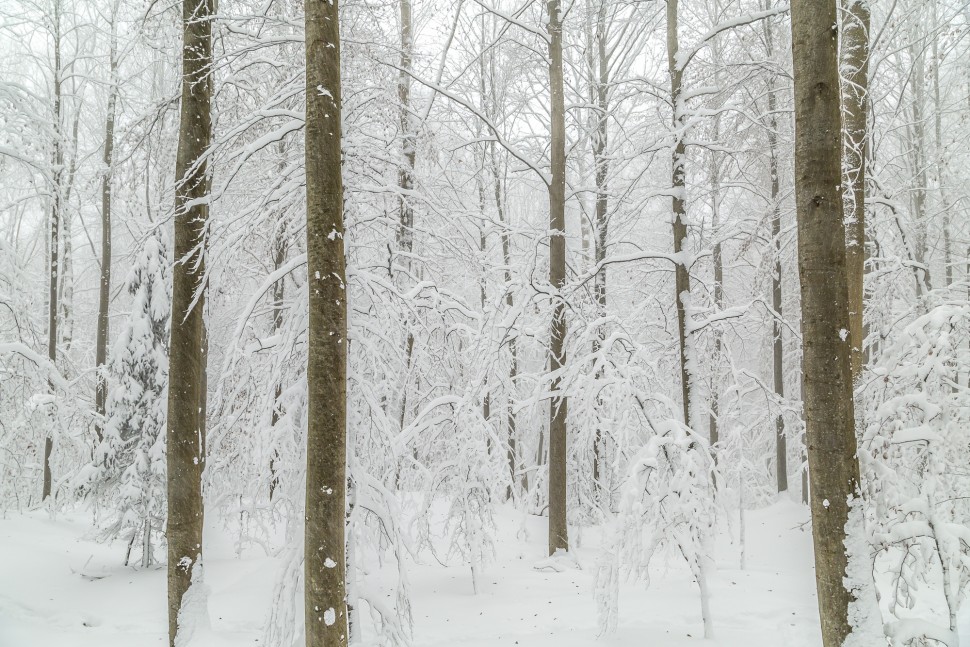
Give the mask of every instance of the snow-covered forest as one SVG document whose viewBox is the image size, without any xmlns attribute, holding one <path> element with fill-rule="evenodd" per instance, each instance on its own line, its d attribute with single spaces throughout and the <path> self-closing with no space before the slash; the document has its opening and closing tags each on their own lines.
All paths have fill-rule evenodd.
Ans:
<svg viewBox="0 0 970 647">
<path fill-rule="evenodd" d="M 970 646 L 970 154 L 970 3 L 960 0 L 375 0 L 0 0 L 0 647 L 168 645 L 172 647 L 531 646 Z"/>
</svg>

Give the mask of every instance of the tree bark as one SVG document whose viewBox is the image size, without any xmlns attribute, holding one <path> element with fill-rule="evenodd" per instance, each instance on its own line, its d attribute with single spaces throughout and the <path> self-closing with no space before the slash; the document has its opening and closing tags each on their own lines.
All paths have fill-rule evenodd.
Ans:
<svg viewBox="0 0 970 647">
<path fill-rule="evenodd" d="M 414 188 L 414 172 L 416 161 L 416 137 L 411 111 L 410 93 L 413 43 L 412 34 L 412 9 L 410 0 L 400 0 L 400 70 L 398 78 L 399 126 L 401 133 L 401 153 L 404 163 L 398 167 L 399 209 L 399 219 L 397 237 L 397 246 L 403 257 L 404 275 L 409 277 L 412 270 L 412 257 L 414 241 L 414 212 L 411 195 Z M 409 316 L 405 316 L 406 335 L 403 380 L 401 387 L 399 426 L 403 430 L 407 416 L 408 403 L 407 392 L 411 373 L 415 340 Z M 416 463 L 418 456 L 416 445 L 412 452 Z M 401 471 L 399 467 L 397 482 L 401 484 Z"/>
<path fill-rule="evenodd" d="M 609 108 L 609 57 L 607 45 L 607 0 L 601 0 L 597 11 L 594 34 L 595 54 L 595 67 L 590 65 L 590 72 L 594 77 L 593 84 L 595 112 L 595 125 L 592 141 L 592 148 L 596 189 L 594 263 L 599 268 L 594 278 L 594 290 L 598 317 L 605 317 L 607 310 L 607 271 L 605 265 L 609 228 L 608 215 L 608 184 L 609 162 L 608 154 L 609 136 L 608 124 Z M 604 504 L 604 489 L 602 483 L 603 430 L 598 426 L 594 433 L 593 470 L 594 492 L 600 505 Z M 606 328 L 602 325 L 593 344 L 594 354 L 601 349 L 606 337 Z M 603 369 L 599 370 L 597 378 L 603 379 Z"/>
<path fill-rule="evenodd" d="M 347 307 L 346 303 L 341 142 L 341 101 L 339 17 L 338 1 L 305 0 L 306 67 L 306 120 L 307 236 L 309 312 L 307 383 L 308 387 L 308 416 L 305 535 L 305 622 L 307 647 L 344 647 L 348 639 L 348 613 L 346 595 L 346 441 Z"/>
<path fill-rule="evenodd" d="M 412 57 L 412 10 L 410 0 L 400 0 L 401 41 L 400 70 L 398 80 L 399 118 L 402 140 L 402 155 L 405 163 L 398 168 L 399 205 L 398 247 L 408 255 L 405 262 L 409 265 L 409 257 L 413 247 L 413 238 L 414 216 L 410 193 L 413 189 L 413 180 L 416 157 L 416 143 L 411 114 L 410 99 L 410 92 Z"/>
<path fill-rule="evenodd" d="M 284 265 L 288 246 L 286 236 L 285 224 L 281 221 L 274 231 L 272 246 L 273 266 L 274 272 Z M 281 278 L 272 286 L 273 312 L 273 333 L 278 334 L 283 324 L 283 301 L 285 289 L 285 278 Z M 275 385 L 273 407 L 271 417 L 271 427 L 275 430 L 282 416 L 283 412 L 280 402 L 280 398 L 282 394 L 282 382 Z M 274 450 L 269 463 L 270 474 L 269 499 L 273 500 L 276 489 L 279 484 L 279 477 L 276 471 L 276 464 L 277 452 Z M 281 154 L 286 153 L 281 144 Z"/>
<path fill-rule="evenodd" d="M 549 500 L 549 554 L 568 549 L 567 508 L 567 399 L 560 391 L 562 378 L 559 372 L 565 363 L 565 340 L 567 331 L 564 305 L 560 291 L 565 285 L 566 263 L 565 180 L 565 121 L 561 5 L 560 0 L 547 0 L 549 47 L 550 116 L 551 136 L 551 175 L 549 187 L 549 278 L 551 286 L 557 293 L 554 298 L 550 337 L 550 372 L 554 375 L 551 386 L 552 397 L 550 403 L 548 496 Z"/>
<path fill-rule="evenodd" d="M 928 230 L 926 201 L 928 184 L 927 177 L 924 92 L 925 72 L 925 63 L 923 51 L 915 45 L 924 36 L 916 24 L 909 49 L 913 67 L 911 79 L 913 94 L 909 107 L 911 111 L 911 125 L 905 129 L 910 140 L 910 161 L 914 175 L 914 184 L 912 194 L 913 215 L 914 219 L 913 256 L 917 266 L 916 294 L 918 298 L 922 298 L 926 292 L 932 290 L 932 278 L 927 259 L 928 245 Z"/>
<path fill-rule="evenodd" d="M 179 628 L 178 615 L 195 567 L 202 554 L 203 506 L 201 483 L 205 460 L 206 375 L 207 343 L 205 317 L 207 295 L 206 272 L 206 237 L 210 183 L 205 154 L 211 140 L 212 50 L 211 27 L 214 0 L 183 0 L 183 64 L 181 110 L 176 166 L 174 253 L 167 434 L 167 461 L 168 515 L 166 533 L 168 541 L 168 588 L 170 644 L 174 647 Z"/>
<path fill-rule="evenodd" d="M 60 256 L 59 283 L 60 294 L 59 299 L 60 316 L 59 333 L 60 337 L 59 346 L 62 353 L 69 353 L 73 342 L 73 330 L 74 326 L 73 315 L 74 279 L 73 266 L 73 221 L 71 211 L 62 208 L 69 204 L 77 169 L 77 148 L 81 110 L 80 103 L 74 113 L 70 139 L 60 145 L 63 157 L 62 165 L 66 165 L 59 175 L 59 183 L 60 203 L 62 207 L 60 222 L 62 247 Z M 68 90 L 68 96 L 77 93 L 77 87 Z M 64 95 L 62 90 L 60 104 L 62 108 Z"/>
<path fill-rule="evenodd" d="M 844 544 L 849 499 L 856 494 L 860 470 L 857 462 L 850 352 L 848 293 L 843 202 L 842 198 L 840 82 L 837 40 L 837 0 L 794 0 L 791 4 L 795 113 L 795 190 L 798 231 L 799 274 L 802 299 L 804 399 L 818 599 L 824 647 L 840 647 L 850 630 L 847 614 L 852 597 L 844 584 L 847 561 Z"/>
<path fill-rule="evenodd" d="M 678 59 L 679 49 L 678 22 L 678 0 L 667 0 L 667 44 L 668 66 L 671 82 L 671 103 L 673 107 L 673 125 L 675 141 L 671 157 L 671 182 L 673 247 L 677 258 L 675 273 L 675 297 L 678 319 L 683 414 L 685 424 L 691 426 L 691 387 L 689 371 L 687 317 L 685 295 L 689 296 L 691 288 L 688 265 L 682 256 L 688 233 L 686 214 L 686 187 L 685 170 L 686 148 L 685 140 L 686 118 L 682 97 L 683 69 Z"/>
<path fill-rule="evenodd" d="M 933 60 L 932 71 L 935 143 L 936 147 L 936 179 L 942 211 L 942 223 L 944 268 L 944 280 L 947 287 L 953 283 L 953 244 L 951 228 L 951 210 L 952 206 L 947 191 L 948 169 L 948 161 L 946 153 L 946 147 L 943 142 L 942 109 L 939 72 L 942 62 L 939 49 L 939 21 L 937 1 L 932 0 L 930 4 L 931 11 L 932 51 Z"/>
<path fill-rule="evenodd" d="M 768 131 L 770 186 L 772 210 L 771 227 L 774 258 L 772 277 L 772 305 L 775 315 L 772 328 L 773 370 L 773 389 L 780 402 L 785 397 L 784 374 L 782 318 L 783 314 L 782 286 L 781 239 L 781 206 L 779 166 L 778 160 L 779 150 L 777 138 L 778 124 L 774 79 L 768 87 L 767 101 L 769 117 Z M 784 417 L 780 412 L 775 418 L 776 438 L 775 444 L 776 488 L 778 493 L 788 491 L 787 438 L 785 428 Z M 774 55 L 774 35 L 770 21 L 766 20 L 763 24 L 769 59 Z"/>
<path fill-rule="evenodd" d="M 771 151 L 770 158 L 772 214 L 771 227 L 775 260 L 774 258 L 772 281 L 772 304 L 775 315 L 773 322 L 773 389 L 779 400 L 783 400 L 785 395 L 784 382 L 783 335 L 781 318 L 783 314 L 782 291 L 781 236 L 781 210 L 776 137 L 774 133 L 775 123 L 772 123 L 769 138 Z M 778 493 L 787 492 L 788 486 L 787 440 L 783 414 L 779 413 L 775 418 L 776 438 L 776 487 Z M 769 111 L 773 113 L 774 96 L 769 92 Z"/>
<path fill-rule="evenodd" d="M 509 372 L 509 392 L 507 398 L 506 425 L 508 444 L 508 453 L 507 457 L 510 473 L 511 483 L 507 492 L 508 498 L 512 498 L 520 462 L 515 411 L 514 406 L 518 368 L 517 343 L 514 331 L 510 331 L 509 346 L 510 357 Z M 498 218 L 503 227 L 501 239 L 504 268 L 504 279 L 506 284 L 505 299 L 507 308 L 511 312 L 514 307 L 514 298 L 512 292 L 511 245 L 511 233 L 505 210 L 501 176 L 494 142 L 489 142 L 491 168 L 493 175 L 493 194 L 498 214 Z M 522 474 L 519 485 L 523 492 L 528 490 L 527 474 Z M 494 57 L 490 59 L 491 66 L 491 78 L 494 78 Z"/>
<path fill-rule="evenodd" d="M 62 182 L 64 159 L 62 135 L 62 113 L 60 26 L 60 3 L 55 1 L 53 18 L 54 24 L 54 68 L 53 91 L 54 95 L 53 116 L 55 123 L 52 157 L 53 167 L 53 180 L 50 222 L 48 320 L 48 358 L 55 367 L 57 363 L 58 329 L 59 248 L 62 199 Z M 53 449 L 53 438 L 49 430 L 45 438 L 43 470 L 42 501 L 51 496 L 52 478 L 50 461 Z M 50 390 L 54 392 L 54 386 L 50 383 Z"/>
<path fill-rule="evenodd" d="M 841 39 L 841 62 L 845 75 L 842 94 L 844 126 L 845 202 L 847 213 L 846 267 L 850 316 L 851 364 L 854 378 L 858 378 L 862 371 L 865 330 L 863 321 L 864 301 L 864 272 L 866 253 L 865 215 L 866 171 L 867 156 L 868 74 L 870 14 L 868 0 L 842 0 L 843 20 Z"/>
<path fill-rule="evenodd" d="M 101 185 L 102 201 L 102 248 L 99 290 L 99 305 L 97 317 L 96 348 L 96 388 L 95 401 L 97 417 L 96 429 L 98 441 L 103 440 L 103 423 L 105 418 L 107 393 L 106 365 L 109 328 L 109 312 L 112 253 L 111 220 L 112 186 L 112 167 L 114 143 L 115 110 L 117 97 L 117 39 L 116 22 L 117 4 L 115 4 L 111 19 L 111 38 L 109 59 L 110 73 L 109 90 L 105 121 L 105 138 L 103 150 L 103 172 Z"/>
<path fill-rule="evenodd" d="M 720 224 L 720 176 L 721 168 L 716 156 L 716 152 L 712 151 L 711 172 L 712 234 L 717 237 L 713 249 L 713 299 L 716 313 L 722 311 L 724 306 L 723 273 L 723 260 L 722 245 L 718 231 Z M 710 399 L 709 440 L 712 457 L 716 466 L 718 461 L 719 425 L 720 365 L 723 352 L 723 334 L 719 327 L 714 329 L 713 366 Z M 714 131 L 713 142 L 719 142 L 719 116 L 715 116 L 713 125 Z"/>
</svg>

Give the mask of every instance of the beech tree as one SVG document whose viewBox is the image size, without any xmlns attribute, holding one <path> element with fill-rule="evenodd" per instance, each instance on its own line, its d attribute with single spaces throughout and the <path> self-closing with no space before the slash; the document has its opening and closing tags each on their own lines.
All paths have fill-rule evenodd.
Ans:
<svg viewBox="0 0 970 647">
<path fill-rule="evenodd" d="M 562 378 L 559 372 L 565 364 L 566 310 L 561 293 L 566 279 L 565 162 L 565 114 L 563 70 L 561 3 L 557 0 L 549 0 L 547 4 L 550 102 L 550 173 L 548 189 L 549 201 L 549 282 L 555 292 L 550 335 L 549 366 L 552 374 L 549 427 L 549 554 L 554 554 L 558 550 L 568 550 L 566 461 L 567 463 L 567 420 L 568 400 L 560 391 Z"/>
<path fill-rule="evenodd" d="M 174 257 L 166 446 L 168 510 L 166 532 L 168 543 L 168 603 L 169 639 L 171 647 L 178 647 L 183 627 L 190 632 L 194 625 L 191 615 L 199 612 L 204 600 L 189 594 L 190 585 L 201 584 L 203 524 L 202 475 L 205 464 L 207 331 L 206 326 L 207 289 L 206 260 L 209 207 L 210 177 L 206 155 L 211 140 L 212 54 L 212 18 L 214 10 L 211 0 L 186 0 L 183 4 L 182 83 L 179 141 L 175 169 Z"/>
<path fill-rule="evenodd" d="M 106 377 L 103 373 L 107 358 L 107 353 L 109 330 L 109 312 L 111 283 L 112 245 L 112 168 L 115 140 L 115 116 L 117 99 L 118 71 L 118 59 L 117 26 L 119 2 L 117 0 L 111 9 L 109 29 L 109 91 L 105 119 L 103 152 L 102 159 L 104 166 L 101 184 L 101 207 L 102 229 L 99 293 L 96 340 L 95 362 L 98 373 L 96 377 L 95 413 L 103 418 L 105 412 L 107 393 Z M 97 421 L 99 441 L 102 434 L 100 427 L 103 421 Z"/>
<path fill-rule="evenodd" d="M 306 115 L 305 126 L 307 283 L 309 314 L 307 370 L 307 405 L 308 409 L 304 572 L 305 590 L 305 627 L 307 647 L 335 647 L 348 644 L 348 621 L 345 550 L 347 406 L 347 295 L 344 250 L 343 190 L 341 148 L 341 95 L 339 9 L 336 2 L 305 1 L 306 66 Z"/>
<path fill-rule="evenodd" d="M 836 1 L 795 0 L 791 6 L 792 40 L 795 101 L 795 190 L 798 226 L 799 275 L 802 299 L 804 400 L 818 600 L 824 647 L 840 647 L 850 631 L 848 612 L 852 596 L 843 581 L 848 563 L 844 544 L 851 500 L 858 494 L 859 466 L 857 458 L 850 354 L 851 349 L 841 177 L 841 124 Z"/>
</svg>

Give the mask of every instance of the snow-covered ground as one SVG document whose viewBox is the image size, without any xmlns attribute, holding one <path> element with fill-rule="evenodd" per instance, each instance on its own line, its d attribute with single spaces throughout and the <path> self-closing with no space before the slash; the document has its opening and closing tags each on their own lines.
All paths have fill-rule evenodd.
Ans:
<svg viewBox="0 0 970 647">
<path fill-rule="evenodd" d="M 741 570 L 738 538 L 719 536 L 716 557 L 718 568 L 710 579 L 715 639 L 704 641 L 697 590 L 683 566 L 672 559 L 665 565 L 658 559 L 649 589 L 638 583 L 625 583 L 621 589 L 618 632 L 597 640 L 596 608 L 592 590 L 601 532 L 597 529 L 573 530 L 574 555 L 582 568 L 553 572 L 534 569 L 545 554 L 545 520 L 504 508 L 497 515 L 496 557 L 482 574 L 479 594 L 473 594 L 469 569 L 461 566 L 443 567 L 433 559 L 409 568 L 414 622 L 414 647 L 454 646 L 588 647 L 592 645 L 677 647 L 686 645 L 815 647 L 820 644 L 807 507 L 785 501 L 747 514 L 746 567 Z M 165 568 L 145 570 L 123 567 L 124 545 L 93 542 L 88 514 L 62 515 L 52 520 L 44 511 L 0 518 L 0 647 L 122 647 L 166 645 Z M 238 559 L 231 536 L 219 529 L 207 528 L 209 605 L 212 633 L 207 634 L 204 647 L 260 645 L 281 561 L 249 549 Z"/>
</svg>

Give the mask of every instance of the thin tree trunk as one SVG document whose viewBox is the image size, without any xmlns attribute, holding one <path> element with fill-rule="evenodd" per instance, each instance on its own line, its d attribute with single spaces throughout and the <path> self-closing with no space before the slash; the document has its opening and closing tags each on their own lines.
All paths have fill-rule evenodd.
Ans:
<svg viewBox="0 0 970 647">
<path fill-rule="evenodd" d="M 712 232 L 716 239 L 713 248 L 713 267 L 714 281 L 713 292 L 715 311 L 720 312 L 724 306 L 723 273 L 723 259 L 722 246 L 718 231 L 720 224 L 720 166 L 717 161 L 716 153 L 712 152 L 711 169 Z M 713 367 L 710 400 L 709 439 L 713 459 L 716 465 L 718 458 L 719 426 L 720 364 L 723 351 L 723 333 L 719 328 L 715 328 L 714 333 Z M 714 142 L 719 142 L 719 117 L 714 117 Z"/>
<path fill-rule="evenodd" d="M 272 290 L 273 306 L 273 334 L 278 334 L 282 327 L 283 321 L 283 301 L 285 289 L 285 278 L 280 278 L 273 286 Z M 275 272 L 282 266 L 286 257 L 287 247 L 286 232 L 282 223 L 274 230 L 273 247 L 273 268 Z M 271 427 L 275 429 L 281 418 L 283 412 L 279 401 L 282 394 L 282 384 L 277 382 L 274 392 L 274 399 L 271 420 Z M 274 449 L 269 465 L 270 473 L 269 498 L 271 502 L 279 483 L 279 478 L 276 472 L 276 464 L 277 453 Z"/>
<path fill-rule="evenodd" d="M 58 329 L 59 251 L 62 198 L 62 183 L 64 159 L 62 135 L 62 98 L 60 32 L 60 2 L 54 2 L 54 72 L 53 89 L 54 95 L 53 116 L 55 123 L 52 157 L 53 167 L 53 183 L 50 222 L 48 321 L 48 358 L 55 367 L 57 363 Z M 42 501 L 51 496 L 52 478 L 50 461 L 53 449 L 53 438 L 49 430 L 45 440 L 43 472 Z M 53 393 L 54 388 L 52 383 L 49 387 Z"/>
<path fill-rule="evenodd" d="M 61 241 L 62 247 L 60 259 L 59 301 L 60 315 L 59 333 L 60 339 L 59 345 L 62 352 L 66 354 L 70 351 L 73 341 L 73 331 L 74 327 L 73 314 L 74 281 L 73 264 L 73 219 L 69 209 L 61 209 Z M 80 107 L 74 113 L 69 146 L 62 147 L 62 151 L 69 154 L 64 162 L 67 166 L 66 172 L 60 175 L 61 206 L 68 205 L 73 187 L 77 166 L 77 147 L 80 117 Z"/>
<path fill-rule="evenodd" d="M 818 602 L 824 647 L 840 647 L 849 632 L 848 607 L 853 598 L 844 583 L 847 561 L 844 543 L 849 499 L 856 494 L 859 478 L 854 425 L 854 408 L 850 357 L 848 287 L 847 283 L 844 215 L 842 197 L 840 83 L 837 43 L 837 0 L 794 0 L 791 5 L 795 111 L 795 191 L 798 228 L 799 271 L 802 301 L 804 397 Z"/>
<path fill-rule="evenodd" d="M 412 38 L 412 9 L 410 0 L 400 0 L 400 70 L 398 79 L 399 127 L 401 131 L 401 152 L 404 163 L 398 168 L 399 208 L 399 222 L 397 236 L 398 250 L 403 253 L 403 265 L 408 275 L 411 271 L 414 236 L 414 209 L 411 201 L 414 184 L 414 172 L 416 161 L 416 137 L 411 113 L 410 96 L 413 39 Z M 410 325 L 410 320 L 406 317 L 405 368 L 401 394 L 400 427 L 403 431 L 407 415 L 407 390 L 411 372 L 415 340 Z M 417 445 L 413 450 L 413 458 L 417 461 Z M 399 469 L 397 483 L 401 482 L 401 474 Z"/>
<path fill-rule="evenodd" d="M 593 140 L 593 154 L 596 191 L 594 264 L 599 268 L 594 278 L 594 290 L 597 306 L 597 316 L 601 318 L 607 315 L 607 272 L 605 265 L 608 237 L 608 184 L 609 162 L 608 154 L 609 136 L 608 128 L 609 104 L 609 57 L 607 47 L 607 0 L 600 0 L 594 33 L 596 70 L 591 66 L 590 73 L 596 76 L 594 83 L 596 113 Z M 602 468 L 603 430 L 598 426 L 594 433 L 593 479 L 597 502 L 603 504 Z M 593 344 L 594 354 L 601 349 L 606 337 L 606 329 L 602 325 Z M 603 379 L 603 368 L 598 371 L 598 378 Z"/>
<path fill-rule="evenodd" d="M 775 315 L 773 322 L 773 389 L 780 402 L 785 398 L 784 377 L 783 329 L 781 319 L 783 315 L 781 247 L 781 213 L 776 140 L 772 124 L 772 133 L 769 137 L 771 150 L 770 154 L 772 214 L 771 226 L 774 251 L 774 259 L 772 281 L 772 304 Z M 787 439 L 783 414 L 779 412 L 775 419 L 776 441 L 776 488 L 779 494 L 788 490 Z M 769 105 L 774 103 L 774 99 L 769 99 Z"/>
<path fill-rule="evenodd" d="M 568 549 L 567 508 L 567 399 L 560 391 L 562 378 L 559 372 L 565 363 L 565 345 L 566 331 L 565 306 L 559 292 L 565 285 L 566 263 L 565 180 L 565 118 L 561 8 L 560 0 L 547 0 L 550 67 L 549 65 L 551 140 L 551 175 L 549 189 L 549 226 L 550 230 L 549 275 L 550 284 L 557 293 L 554 298 L 550 337 L 550 370 L 554 375 L 551 386 L 549 441 L 549 554 Z"/>
<path fill-rule="evenodd" d="M 486 190 L 484 174 L 487 162 L 487 144 L 483 143 L 478 168 L 475 178 L 478 197 L 479 223 L 479 244 L 481 265 L 480 288 L 480 306 L 482 314 L 482 321 L 485 322 L 486 312 L 488 276 L 487 239 L 488 234 L 486 216 Z M 486 98 L 486 61 L 483 55 L 479 60 L 479 74 L 478 79 L 483 111 L 487 114 L 489 110 L 487 106 L 488 102 Z M 491 402 L 488 376 L 486 372 L 483 385 L 484 389 L 482 415 L 487 425 L 491 426 Z M 493 447 L 492 434 L 486 436 L 487 455 L 491 456 Z M 482 36 L 482 43 L 486 42 L 485 24 L 486 16 L 483 12 L 481 16 Z M 480 137 L 481 123 L 476 126 L 476 137 Z"/>
<path fill-rule="evenodd" d="M 691 289 L 689 271 L 685 260 L 681 257 L 687 237 L 685 164 L 686 156 L 685 131 L 686 123 L 682 94 L 683 70 L 678 60 L 679 48 L 678 23 L 678 0 L 667 0 L 667 44 L 668 66 L 671 82 L 671 103 L 673 107 L 673 125 L 675 141 L 671 157 L 671 180 L 673 247 L 677 258 L 675 274 L 675 296 L 678 318 L 683 415 L 685 424 L 691 426 L 691 387 L 689 371 L 687 316 L 685 295 L 689 297 Z"/>
<path fill-rule="evenodd" d="M 212 50 L 211 27 L 214 0 L 184 0 L 183 5 L 183 64 L 181 110 L 176 166 L 174 253 L 167 434 L 168 514 L 166 533 L 168 541 L 168 588 L 170 644 L 174 647 L 179 629 L 178 618 L 184 596 L 190 586 L 193 568 L 198 564 L 202 554 L 203 505 L 201 483 L 205 460 L 206 373 L 207 341 L 205 318 L 207 296 L 206 273 L 206 237 L 210 183 L 206 160 L 203 156 L 211 141 Z"/>
<path fill-rule="evenodd" d="M 410 194 L 414 185 L 414 171 L 416 159 L 416 142 L 411 113 L 410 100 L 410 74 L 412 63 L 412 10 L 410 0 L 400 0 L 401 42 L 400 69 L 398 81 L 399 117 L 399 126 L 401 130 L 403 165 L 398 168 L 399 204 L 399 223 L 398 240 L 399 248 L 409 255 L 413 247 L 413 237 L 414 217 Z"/>
<path fill-rule="evenodd" d="M 924 99 L 925 63 L 922 52 L 913 43 L 909 49 L 913 65 L 913 73 L 911 77 L 913 96 L 910 105 L 912 126 L 906 130 L 911 140 L 911 158 L 915 179 L 912 195 L 914 217 L 913 256 L 918 266 L 916 288 L 917 296 L 922 297 L 925 291 L 932 291 L 932 280 L 927 258 L 927 228 L 926 197 L 928 184 L 927 177 Z M 917 27 L 913 42 L 921 36 Z"/>
<path fill-rule="evenodd" d="M 96 341 L 96 390 L 95 399 L 97 419 L 96 426 L 97 437 L 99 442 L 103 439 L 103 424 L 106 412 L 107 385 L 106 364 L 109 329 L 109 308 L 111 279 L 112 247 L 111 227 L 112 177 L 115 113 L 117 94 L 117 31 L 116 24 L 117 4 L 114 5 L 111 18 L 110 77 L 105 123 L 105 138 L 103 152 L 102 201 L 102 247 Z"/>
<path fill-rule="evenodd" d="M 306 67 L 306 120 L 307 236 L 309 313 L 307 382 L 308 409 L 305 539 L 305 622 L 307 647 L 344 647 L 348 638 L 348 616 L 345 581 L 346 565 L 346 424 L 347 314 L 345 276 L 342 169 L 341 164 L 341 102 L 339 16 L 338 1 L 305 0 Z"/>
<path fill-rule="evenodd" d="M 934 127 L 935 133 L 937 186 L 940 198 L 943 220 L 942 224 L 945 285 L 950 286 L 953 281 L 953 269 L 951 219 L 951 206 L 947 190 L 947 158 L 942 133 L 942 106 L 940 94 L 940 88 L 939 69 L 942 63 L 939 51 L 939 24 L 937 0 L 931 0 L 932 53 L 933 57 L 932 74 L 934 110 Z"/>
<path fill-rule="evenodd" d="M 862 371 L 865 328 L 863 322 L 864 300 L 864 272 L 866 252 L 865 215 L 866 171 L 867 155 L 868 75 L 870 15 L 868 0 L 842 0 L 843 22 L 841 41 L 841 62 L 845 77 L 842 94 L 844 123 L 845 197 L 847 215 L 846 268 L 849 291 L 850 326 L 849 331 L 852 349 L 851 363 L 854 378 L 858 378 Z"/>
<path fill-rule="evenodd" d="M 498 214 L 498 218 L 503 227 L 501 239 L 504 269 L 504 279 L 506 284 L 505 299 L 507 308 L 511 312 L 514 307 L 514 299 L 511 288 L 512 282 L 511 255 L 511 234 L 504 203 L 501 176 L 494 142 L 489 142 L 491 167 L 493 175 L 493 195 Z M 507 493 L 510 499 L 512 496 L 517 472 L 520 467 L 519 451 L 517 436 L 516 418 L 514 408 L 518 370 L 517 344 L 516 337 L 511 336 L 509 340 L 510 361 L 509 372 L 509 393 L 507 399 L 506 423 L 508 447 L 508 462 L 512 484 Z M 520 482 L 520 487 L 523 492 L 528 491 L 528 477 L 523 472 Z M 494 58 L 490 60 L 491 67 L 491 78 L 495 79 L 494 70 Z"/>
<path fill-rule="evenodd" d="M 781 245 L 781 206 L 779 166 L 778 158 L 779 150 L 777 138 L 778 124 L 774 79 L 768 88 L 767 101 L 769 115 L 768 130 L 770 184 L 772 210 L 771 226 L 774 257 L 772 277 L 772 305 L 775 315 L 772 328 L 773 338 L 773 389 L 779 401 L 783 401 L 785 394 L 784 384 L 783 331 L 781 319 L 783 315 Z M 776 436 L 775 446 L 776 488 L 779 493 L 787 491 L 789 486 L 788 481 L 787 440 L 784 417 L 780 411 L 775 420 Z M 763 24 L 769 59 L 774 56 L 774 34 L 770 21 L 765 20 Z"/>
</svg>

